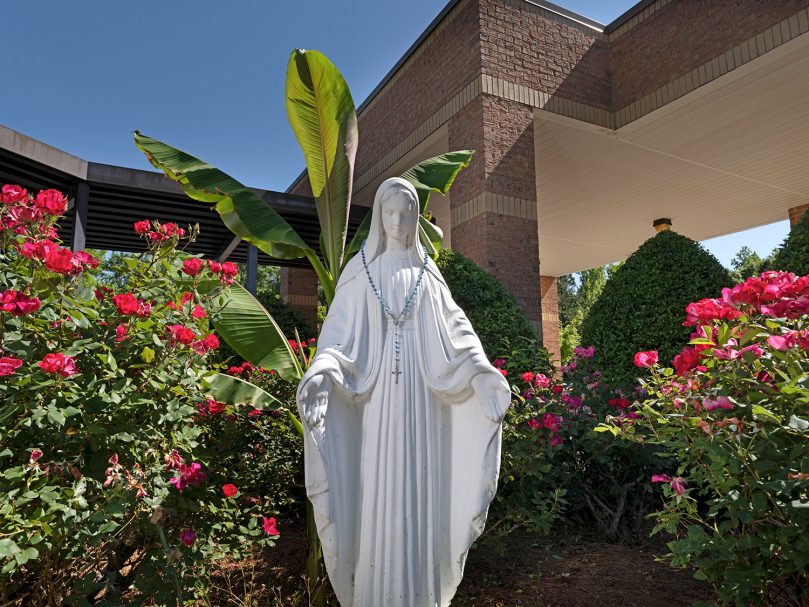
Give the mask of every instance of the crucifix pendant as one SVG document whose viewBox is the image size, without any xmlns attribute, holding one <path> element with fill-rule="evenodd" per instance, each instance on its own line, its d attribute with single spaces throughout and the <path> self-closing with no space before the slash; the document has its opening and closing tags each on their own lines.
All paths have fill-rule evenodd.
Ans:
<svg viewBox="0 0 809 607">
<path fill-rule="evenodd" d="M 395 368 L 392 372 L 395 378 L 395 384 L 399 384 L 399 376 L 403 373 L 399 370 L 400 354 L 400 336 L 398 326 L 398 320 L 394 322 L 395 329 L 394 336 L 394 344 L 395 364 Z"/>
</svg>

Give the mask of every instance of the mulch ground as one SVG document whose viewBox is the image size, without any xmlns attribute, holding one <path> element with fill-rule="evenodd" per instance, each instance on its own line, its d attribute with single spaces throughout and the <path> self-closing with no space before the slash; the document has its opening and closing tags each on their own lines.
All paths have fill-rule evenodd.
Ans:
<svg viewBox="0 0 809 607">
<path fill-rule="evenodd" d="M 463 581 L 452 603 L 453 607 L 657 607 L 689 606 L 698 601 L 712 601 L 713 593 L 708 585 L 693 578 L 691 571 L 677 571 L 654 559 L 667 551 L 663 540 L 651 539 L 638 546 L 608 544 L 568 532 L 566 536 L 553 538 L 514 534 L 500 548 L 482 543 L 471 551 L 468 558 Z M 303 576 L 305 553 L 305 533 L 303 529 L 287 527 L 276 547 L 245 561 L 224 563 L 213 581 L 218 589 L 206 604 L 218 606 L 259 605 L 266 607 L 290 607 L 294 605 L 306 605 Z"/>
</svg>

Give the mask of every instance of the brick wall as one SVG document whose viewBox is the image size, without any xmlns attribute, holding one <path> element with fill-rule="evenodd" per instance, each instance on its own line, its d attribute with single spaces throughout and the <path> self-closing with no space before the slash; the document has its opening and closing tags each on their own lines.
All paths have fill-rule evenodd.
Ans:
<svg viewBox="0 0 809 607">
<path fill-rule="evenodd" d="M 809 209 L 809 204 L 791 208 L 788 210 L 788 214 L 790 222 L 790 226 L 795 226 Z"/>
<path fill-rule="evenodd" d="M 280 273 L 280 291 L 281 299 L 286 302 L 288 306 L 300 314 L 312 328 L 316 328 L 317 322 L 318 288 L 317 274 L 311 269 L 283 267 Z"/>
<path fill-rule="evenodd" d="M 558 94 L 572 100 L 606 109 L 611 106 L 611 84 L 608 47 L 595 30 L 574 23 L 529 3 L 518 0 L 480 0 L 481 24 L 481 56 L 483 73 L 551 94 Z"/>
<path fill-rule="evenodd" d="M 809 0 L 675 0 L 610 42 L 610 50 L 613 80 L 613 109 L 618 110 L 675 79 L 794 14 L 809 4 Z"/>
<path fill-rule="evenodd" d="M 541 308 L 542 316 L 542 325 L 543 345 L 549 351 L 552 360 L 556 365 L 560 364 L 561 358 L 561 345 L 560 324 L 558 306 L 558 293 L 556 276 L 540 276 L 540 283 Z"/>
<path fill-rule="evenodd" d="M 478 9 L 477 0 L 462 0 L 444 19 L 445 25 L 431 35 L 418 51 L 405 64 L 386 87 L 359 116 L 359 147 L 355 177 L 359 177 L 381 157 L 425 121 L 480 73 L 480 48 Z"/>
</svg>

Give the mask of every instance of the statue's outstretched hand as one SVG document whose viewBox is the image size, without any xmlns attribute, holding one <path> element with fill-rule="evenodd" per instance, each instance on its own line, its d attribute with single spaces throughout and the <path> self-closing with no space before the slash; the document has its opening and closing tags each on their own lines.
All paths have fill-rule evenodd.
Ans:
<svg viewBox="0 0 809 607">
<path fill-rule="evenodd" d="M 321 423 L 325 416 L 328 403 L 329 394 L 333 386 L 332 378 L 324 374 L 313 376 L 304 387 L 301 394 L 301 399 L 304 418 L 304 422 L 310 427 L 314 427 Z"/>
<path fill-rule="evenodd" d="M 493 373 L 482 373 L 474 376 L 471 383 L 477 400 L 483 408 L 485 416 L 491 421 L 498 424 L 502 422 L 510 402 L 510 390 L 507 383 L 501 375 Z"/>
</svg>

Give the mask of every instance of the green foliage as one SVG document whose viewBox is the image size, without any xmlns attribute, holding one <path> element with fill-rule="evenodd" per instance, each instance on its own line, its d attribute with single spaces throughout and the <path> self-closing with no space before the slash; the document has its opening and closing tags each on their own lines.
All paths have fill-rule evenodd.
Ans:
<svg viewBox="0 0 809 607">
<path fill-rule="evenodd" d="M 775 251 L 771 260 L 767 265 L 767 269 L 791 272 L 799 276 L 809 275 L 809 213 L 805 213 L 799 222 L 791 228 L 790 232 L 780 247 Z"/>
<path fill-rule="evenodd" d="M 444 249 L 439 254 L 436 262 L 444 277 L 455 301 L 465 312 L 481 340 L 484 350 L 490 358 L 505 352 L 510 353 L 514 350 L 523 358 L 520 362 L 526 368 L 540 369 L 546 372 L 550 369 L 548 353 L 536 344 L 536 335 L 528 320 L 517 304 L 515 298 L 494 278 L 474 263 L 455 251 Z"/>
<path fill-rule="evenodd" d="M 564 292 L 564 299 L 566 303 L 568 321 L 562 322 L 561 335 L 561 359 L 563 363 L 569 361 L 573 355 L 574 348 L 581 344 L 580 330 L 582 322 L 603 290 L 610 272 L 614 271 L 613 267 L 606 266 L 589 269 L 578 273 L 580 284 L 575 287 L 575 280 L 566 280 L 564 289 L 559 289 Z M 571 281 L 573 283 L 572 290 L 570 285 Z M 566 278 L 572 279 L 572 275 Z"/>
<path fill-rule="evenodd" d="M 608 281 L 581 326 L 581 342 L 596 347 L 596 366 L 602 370 L 608 382 L 615 385 L 632 385 L 638 375 L 632 361 L 636 351 L 657 349 L 662 360 L 671 360 L 688 337 L 689 331 L 681 325 L 681 319 L 687 304 L 719 292 L 731 282 L 728 273 L 714 257 L 694 241 L 669 230 L 659 233 L 641 246 Z"/>
<path fill-rule="evenodd" d="M 689 312 L 697 329 L 686 351 L 699 351 L 699 362 L 677 370 L 655 365 L 645 383 L 649 398 L 633 406 L 638 421 L 633 427 L 609 422 L 599 429 L 628 440 L 649 445 L 676 456 L 676 470 L 653 479 L 663 483 L 664 507 L 656 513 L 658 531 L 664 530 L 676 535 L 667 558 L 673 567 L 694 566 L 699 577 L 713 584 L 722 605 L 805 605 L 809 595 L 809 453 L 809 356 L 809 309 L 805 303 L 809 290 L 809 280 L 775 274 L 753 279 L 730 292 L 731 305 L 694 306 Z"/>
<path fill-rule="evenodd" d="M 746 246 L 743 246 L 731 261 L 732 272 L 731 276 L 734 283 L 740 283 L 754 275 L 758 274 L 762 264 L 762 260 L 759 255 Z"/>
</svg>

